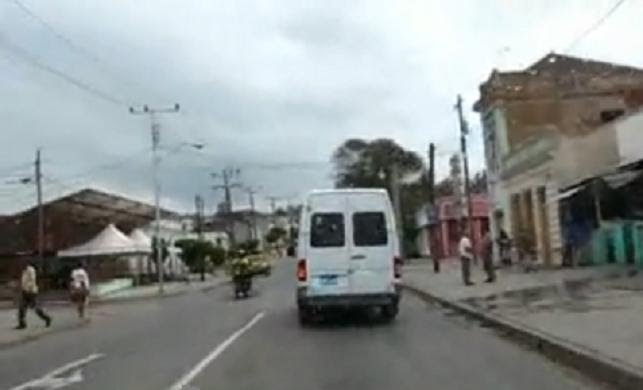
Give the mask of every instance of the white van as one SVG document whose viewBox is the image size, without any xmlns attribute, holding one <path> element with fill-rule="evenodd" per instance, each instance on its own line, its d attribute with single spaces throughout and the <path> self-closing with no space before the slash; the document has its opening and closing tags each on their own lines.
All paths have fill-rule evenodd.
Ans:
<svg viewBox="0 0 643 390">
<path fill-rule="evenodd" d="M 385 189 L 347 189 L 343 190 L 316 190 L 309 194 L 302 208 L 297 253 L 298 258 L 297 269 L 297 300 L 300 322 L 307 323 L 312 315 L 324 308 L 363 306 L 379 307 L 383 316 L 391 321 L 397 314 L 400 295 L 401 260 L 399 256 L 399 246 L 392 205 Z"/>
</svg>

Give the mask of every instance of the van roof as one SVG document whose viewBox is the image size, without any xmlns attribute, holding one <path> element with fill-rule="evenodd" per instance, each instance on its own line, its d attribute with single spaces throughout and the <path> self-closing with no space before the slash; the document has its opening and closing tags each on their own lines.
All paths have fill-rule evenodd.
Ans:
<svg viewBox="0 0 643 390">
<path fill-rule="evenodd" d="M 337 194 L 354 194 L 358 193 L 379 194 L 387 194 L 387 190 L 380 188 L 347 188 L 345 189 L 334 189 L 314 190 L 310 191 L 308 195 L 316 195 Z"/>
</svg>

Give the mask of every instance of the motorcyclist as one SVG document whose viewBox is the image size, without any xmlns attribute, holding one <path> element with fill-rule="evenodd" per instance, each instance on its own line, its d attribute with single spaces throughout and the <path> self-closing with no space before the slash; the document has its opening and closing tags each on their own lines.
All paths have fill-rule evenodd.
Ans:
<svg viewBox="0 0 643 390">
<path fill-rule="evenodd" d="M 235 296 L 238 297 L 242 295 L 247 297 L 251 287 L 252 277 L 252 273 L 250 261 L 247 256 L 245 250 L 239 250 L 236 257 L 231 264 L 231 271 L 235 289 Z"/>
</svg>

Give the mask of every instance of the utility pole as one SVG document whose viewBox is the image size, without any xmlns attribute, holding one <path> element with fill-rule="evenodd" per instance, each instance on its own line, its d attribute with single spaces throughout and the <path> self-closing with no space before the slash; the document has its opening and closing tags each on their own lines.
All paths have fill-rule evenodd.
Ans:
<svg viewBox="0 0 643 390">
<path fill-rule="evenodd" d="M 391 167 L 390 183 L 393 201 L 393 205 L 394 209 L 396 224 L 398 235 L 399 246 L 400 256 L 404 259 L 404 238 L 403 225 L 401 205 L 400 193 L 399 178 L 399 173 L 398 166 L 395 162 Z"/>
<path fill-rule="evenodd" d="M 428 170 L 428 186 L 429 204 L 433 207 L 435 203 L 435 145 L 432 141 L 429 145 L 428 156 L 429 167 Z"/>
<path fill-rule="evenodd" d="M 35 177 L 37 197 L 38 217 L 38 231 L 37 235 L 38 257 L 41 275 L 45 270 L 44 247 L 44 212 L 42 198 L 42 183 L 41 160 L 41 151 L 39 147 L 36 152 L 35 165 Z"/>
<path fill-rule="evenodd" d="M 270 201 L 271 213 L 271 217 L 273 225 L 276 224 L 276 214 L 275 216 L 276 208 L 276 201 L 281 199 L 281 197 L 273 196 L 267 196 L 266 199 L 267 197 Z"/>
<path fill-rule="evenodd" d="M 257 224 L 257 220 L 255 204 L 254 194 L 257 194 L 257 190 L 251 187 L 246 187 L 246 191 L 249 197 L 249 203 L 251 210 L 252 237 L 255 240 L 259 240 L 259 237 Z"/>
<path fill-rule="evenodd" d="M 198 235 L 199 245 L 201 245 L 203 238 L 203 223 L 204 203 L 204 199 L 199 195 L 195 195 L 195 208 L 196 230 Z M 205 257 L 202 252 L 200 260 L 200 277 L 201 281 L 205 281 Z"/>
<path fill-rule="evenodd" d="M 429 206 L 429 212 L 427 216 L 427 222 L 431 224 L 431 219 L 436 214 L 435 201 L 435 145 L 432 141 L 429 145 L 428 154 L 428 160 L 429 164 L 428 173 L 428 184 Z M 435 274 L 440 272 L 440 264 L 436 251 L 431 246 L 431 241 L 430 236 L 427 236 L 429 250 L 429 254 L 432 260 Z"/>
<path fill-rule="evenodd" d="M 224 203 L 223 212 L 227 227 L 230 240 L 232 247 L 236 243 L 234 231 L 234 224 L 232 220 L 232 199 L 231 188 L 242 188 L 242 185 L 238 182 L 231 183 L 233 177 L 238 177 L 240 174 L 240 169 L 238 168 L 227 167 L 222 170 L 220 174 L 215 172 L 211 174 L 213 178 L 221 177 L 223 184 L 212 186 L 213 190 L 217 190 L 224 189 Z"/>
<path fill-rule="evenodd" d="M 152 149 L 153 181 L 154 191 L 155 213 L 154 229 L 156 240 L 155 238 L 156 259 L 158 278 L 158 293 L 163 295 L 163 279 L 164 275 L 162 253 L 162 245 L 160 237 L 160 189 L 159 172 L 160 159 L 158 151 L 160 140 L 160 126 L 156 120 L 156 114 L 175 113 L 179 111 L 180 107 L 177 102 L 172 108 L 151 108 L 145 105 L 141 109 L 129 108 L 130 113 L 136 115 L 149 115 L 151 127 Z"/>
<path fill-rule="evenodd" d="M 469 132 L 468 125 L 462 111 L 462 97 L 458 94 L 455 109 L 457 110 L 460 129 L 461 151 L 463 166 L 465 195 L 467 204 L 467 216 L 470 240 L 471 240 L 473 248 L 473 257 L 475 263 L 476 261 L 476 252 L 475 248 L 477 248 L 475 234 L 474 236 L 473 217 L 473 212 L 470 183 L 467 148 L 466 137 Z"/>
</svg>

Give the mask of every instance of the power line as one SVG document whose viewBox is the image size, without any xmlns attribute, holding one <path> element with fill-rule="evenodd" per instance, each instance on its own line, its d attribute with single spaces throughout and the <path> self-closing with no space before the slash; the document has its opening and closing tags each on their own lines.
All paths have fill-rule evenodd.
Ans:
<svg viewBox="0 0 643 390">
<path fill-rule="evenodd" d="M 56 76 L 79 89 L 91 94 L 103 100 L 119 106 L 129 106 L 128 102 L 127 102 L 85 82 L 77 79 L 65 73 L 42 62 L 35 56 L 21 48 L 12 44 L 1 35 L 0 36 L 0 42 L 4 47 L 4 49 L 14 56 L 22 60 L 33 67 Z"/>
<path fill-rule="evenodd" d="M 577 44 L 603 24 L 626 0 L 618 0 L 606 13 L 591 25 L 575 39 L 568 46 L 568 47 L 563 51 L 567 53 L 573 49 Z"/>
<path fill-rule="evenodd" d="M 113 68 L 107 64 L 96 55 L 81 45 L 74 42 L 71 38 L 60 32 L 50 23 L 38 15 L 19 0 L 11 0 L 22 12 L 40 24 L 51 34 L 66 45 L 74 52 L 84 57 L 89 60 L 103 72 L 113 78 L 118 79 L 121 83 L 129 85 L 135 85 L 142 89 L 147 89 L 140 84 L 133 80 L 124 78 L 119 74 L 113 71 Z"/>
</svg>

